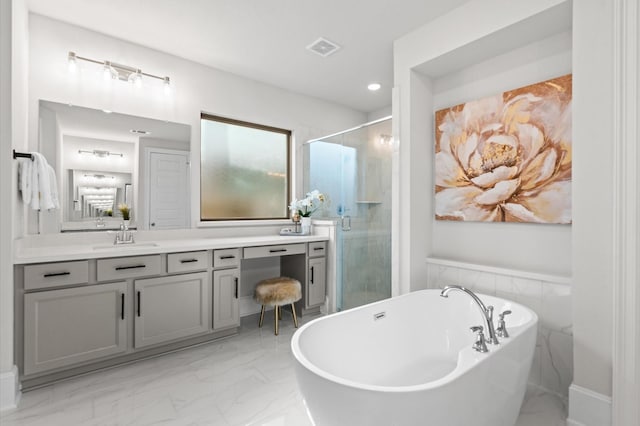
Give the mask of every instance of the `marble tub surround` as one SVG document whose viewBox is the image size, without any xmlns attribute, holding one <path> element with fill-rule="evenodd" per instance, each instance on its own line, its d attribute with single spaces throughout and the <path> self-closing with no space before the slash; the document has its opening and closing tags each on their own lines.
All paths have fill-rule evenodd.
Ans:
<svg viewBox="0 0 640 426">
<path fill-rule="evenodd" d="M 536 312 L 539 318 L 538 329 L 538 336 L 529 383 L 559 395 L 565 402 L 568 396 L 568 389 L 573 379 L 573 345 L 571 307 L 571 279 L 566 277 L 499 268 L 441 259 L 429 258 L 427 262 L 428 268 L 428 277 L 427 288 L 441 288 L 447 285 L 462 285 L 473 291 L 512 300 L 527 306 Z"/>
<path fill-rule="evenodd" d="M 131 425 L 213 425 L 217 426 L 252 425 L 279 426 L 311 426 L 295 380 L 290 342 L 295 329 L 291 321 L 285 321 L 278 336 L 274 336 L 271 329 L 258 329 L 256 316 L 243 318 L 239 335 L 203 345 L 76 378 L 24 393 L 18 408 L 0 412 L 0 422 L 3 426 L 100 425 L 126 424 Z M 565 426 L 562 401 L 556 396 L 531 386 L 528 390 L 516 426 Z M 318 316 L 301 318 L 301 323 L 308 322 Z"/>
</svg>

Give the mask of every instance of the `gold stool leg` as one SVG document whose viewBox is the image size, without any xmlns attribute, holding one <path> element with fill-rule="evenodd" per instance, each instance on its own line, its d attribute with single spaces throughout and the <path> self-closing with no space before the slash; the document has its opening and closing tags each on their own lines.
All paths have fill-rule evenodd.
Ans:
<svg viewBox="0 0 640 426">
<path fill-rule="evenodd" d="M 279 331 L 278 324 L 278 315 L 279 307 L 276 305 L 274 308 L 274 313 L 275 331 L 275 335 L 278 335 Z"/>
<path fill-rule="evenodd" d="M 298 322 L 295 307 L 293 303 L 291 305 L 294 322 L 295 328 L 298 328 Z"/>
<path fill-rule="evenodd" d="M 260 317 L 259 322 L 259 327 L 262 327 L 264 316 L 265 309 L 265 305 L 262 305 Z"/>
<path fill-rule="evenodd" d="M 278 309 L 279 320 L 282 320 L 282 305 L 281 307 L 279 304 Z"/>
</svg>

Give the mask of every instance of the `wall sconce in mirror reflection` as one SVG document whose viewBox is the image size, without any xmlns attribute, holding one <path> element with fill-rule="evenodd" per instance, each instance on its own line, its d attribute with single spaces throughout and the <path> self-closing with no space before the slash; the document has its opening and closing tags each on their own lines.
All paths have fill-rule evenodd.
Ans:
<svg viewBox="0 0 640 426">
<path fill-rule="evenodd" d="M 79 155 L 80 154 L 92 154 L 93 156 L 103 158 L 111 156 L 116 156 L 123 157 L 123 154 L 121 153 L 112 152 L 104 150 L 78 150 Z"/>
<path fill-rule="evenodd" d="M 117 80 L 128 82 L 137 87 L 142 87 L 143 76 L 159 80 L 163 82 L 164 89 L 165 93 L 169 94 L 171 89 L 169 76 L 159 76 L 144 72 L 139 68 L 121 64 L 106 60 L 102 61 L 80 56 L 71 50 L 68 54 L 68 67 L 70 72 L 76 72 L 78 68 L 78 61 L 84 61 L 102 66 L 103 70 L 103 77 L 106 81 Z"/>
<path fill-rule="evenodd" d="M 379 140 L 379 144 L 383 146 L 391 146 L 393 143 L 393 137 L 389 135 L 384 134 L 380 134 Z"/>
</svg>

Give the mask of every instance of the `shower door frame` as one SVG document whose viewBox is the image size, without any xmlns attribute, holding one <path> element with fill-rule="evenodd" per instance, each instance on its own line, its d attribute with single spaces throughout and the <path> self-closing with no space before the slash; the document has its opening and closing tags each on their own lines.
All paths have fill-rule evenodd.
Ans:
<svg viewBox="0 0 640 426">
<path fill-rule="evenodd" d="M 396 192 L 394 172 L 397 154 L 397 143 L 393 143 L 390 159 L 391 165 L 391 180 L 390 184 L 391 194 L 391 215 L 389 227 L 391 240 L 390 253 L 391 258 L 390 265 L 390 298 L 399 294 L 398 281 L 396 278 L 398 265 L 393 261 L 397 243 L 397 237 L 393 232 L 398 229 L 395 226 L 395 202 Z M 338 299 L 342 298 L 342 294 L 338 295 L 338 280 L 342 281 L 343 267 L 337 258 L 342 251 L 343 247 L 341 233 L 350 231 L 343 231 L 344 218 L 349 216 L 337 217 L 332 216 L 326 219 L 335 220 L 335 237 L 334 241 L 336 253 L 336 262 L 335 268 L 336 278 L 332 280 L 334 288 L 332 292 L 335 298 L 329 307 L 331 312 L 331 305 L 338 310 Z M 396 129 L 392 115 L 388 115 L 381 118 L 370 121 L 354 127 L 317 138 L 311 139 L 303 143 L 303 146 L 309 145 L 315 142 L 325 142 L 329 139 L 375 125 L 391 119 L 391 132 L 393 136 L 393 140 L 397 140 L 395 135 Z M 342 142 L 339 145 L 350 147 Z"/>
</svg>

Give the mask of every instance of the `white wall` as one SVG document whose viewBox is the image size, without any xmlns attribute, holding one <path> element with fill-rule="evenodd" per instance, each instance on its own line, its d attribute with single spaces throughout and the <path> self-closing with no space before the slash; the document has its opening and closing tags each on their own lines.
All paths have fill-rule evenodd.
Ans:
<svg viewBox="0 0 640 426">
<path fill-rule="evenodd" d="M 199 194 L 199 163 L 200 113 L 204 112 L 293 130 L 295 143 L 295 162 L 302 158 L 301 144 L 308 139 L 352 127 L 366 121 L 366 114 L 335 104 L 301 95 L 188 61 L 160 52 L 37 15 L 30 15 L 29 132 L 29 146 L 34 150 L 37 144 L 38 103 L 40 99 L 83 106 L 96 109 L 106 109 L 122 113 L 187 124 L 191 126 L 192 166 L 192 194 Z M 170 76 L 173 90 L 169 96 L 164 95 L 160 82 L 147 80 L 147 86 L 138 90 L 123 82 L 104 82 L 99 68 L 87 64 L 83 71 L 75 75 L 69 73 L 67 65 L 67 53 L 74 50 L 78 55 L 101 60 L 105 59 L 137 67 L 154 74 Z M 192 196 L 192 223 L 197 223 L 199 208 L 197 197 Z M 295 168 L 296 193 L 301 191 L 302 170 Z"/>
<path fill-rule="evenodd" d="M 545 76 L 541 68 L 547 61 L 545 51 L 540 52 L 535 45 L 522 51 L 517 50 L 560 31 L 561 21 L 548 26 L 555 17 L 543 15 L 548 10 L 565 2 L 561 0 L 549 0 L 536 2 L 495 0 L 472 1 L 425 25 L 396 41 L 394 48 L 394 81 L 397 98 L 393 105 L 394 116 L 398 117 L 399 141 L 398 190 L 399 196 L 399 256 L 401 264 L 396 277 L 401 292 L 423 287 L 426 282 L 426 258 L 434 255 L 452 257 L 459 260 L 530 271 L 568 274 L 570 270 L 570 232 L 567 227 L 557 226 L 551 227 L 514 224 L 503 224 L 501 228 L 495 224 L 453 223 L 435 223 L 433 204 L 433 177 L 434 141 L 433 115 L 437 106 L 457 101 L 515 83 L 530 84 Z M 508 51 L 517 66 L 507 63 L 509 68 L 524 67 L 526 74 L 516 73 L 508 81 L 492 75 L 496 71 L 493 62 L 504 65 L 504 58 L 498 57 Z M 556 71 L 570 69 L 566 40 L 559 42 L 566 53 L 554 51 L 559 57 L 550 61 Z M 514 234 L 521 246 L 515 251 L 510 246 Z M 526 246 L 529 238 L 545 247 Z M 538 23 L 527 22 L 532 16 L 538 17 Z M 520 22 L 527 23 L 522 27 L 530 31 L 520 31 Z M 566 7 L 565 14 L 570 15 L 570 8 Z M 499 237 L 493 242 L 494 232 Z M 544 35 L 542 28 L 550 32 Z"/>
<path fill-rule="evenodd" d="M 571 226 L 510 223 L 506 224 L 493 223 L 436 221 L 432 219 L 430 256 L 481 264 L 567 276 L 571 276 Z M 571 73 L 571 32 L 564 32 L 500 55 L 463 69 L 432 80 L 433 86 L 433 110 L 438 110 Z M 429 153 L 431 159 L 434 149 L 432 144 Z M 434 141 L 431 133 L 429 141 Z M 429 211 L 432 217 L 432 205 Z"/>
<path fill-rule="evenodd" d="M 367 122 L 373 121 L 379 119 L 392 115 L 392 106 L 390 105 L 388 106 L 380 109 L 369 113 L 367 115 Z"/>
<path fill-rule="evenodd" d="M 24 0 L 3 0 L 0 4 L 0 86 L 1 90 L 0 101 L 0 199 L 13 201 L 10 208 L 2 209 L 0 216 L 0 409 L 8 408 L 17 402 L 17 378 L 13 356 L 13 294 L 12 239 L 21 235 L 21 217 L 18 213 L 16 172 L 18 163 L 12 159 L 12 148 L 22 152 L 26 146 L 27 83 L 28 53 L 27 9 Z"/>
<path fill-rule="evenodd" d="M 574 220 L 573 231 L 573 279 L 575 283 L 573 295 L 575 362 L 574 384 L 604 395 L 611 395 L 612 333 L 612 305 L 613 241 L 612 212 L 614 178 L 612 141 L 614 133 L 613 120 L 613 28 L 613 2 L 600 0 L 574 1 L 574 89 L 573 134 L 575 142 L 573 169 L 574 188 L 573 195 Z"/>
</svg>

